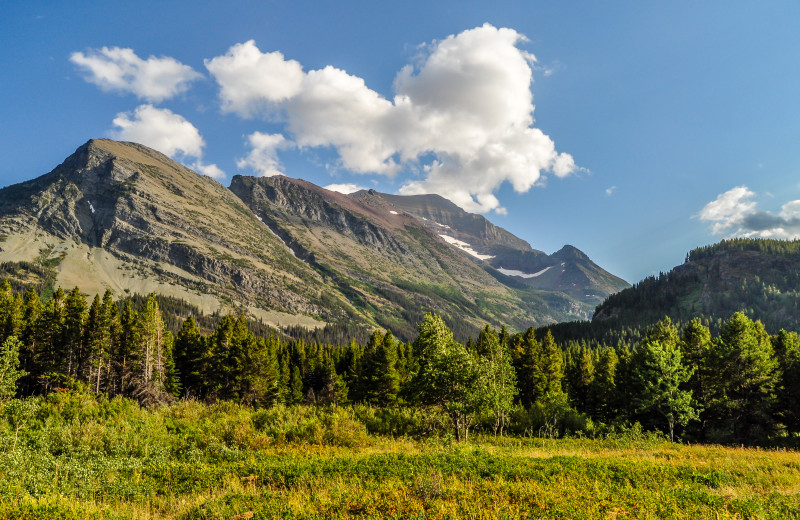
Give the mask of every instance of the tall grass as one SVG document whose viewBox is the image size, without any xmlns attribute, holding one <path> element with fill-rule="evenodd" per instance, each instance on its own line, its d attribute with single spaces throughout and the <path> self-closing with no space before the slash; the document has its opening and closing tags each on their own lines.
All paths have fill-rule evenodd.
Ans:
<svg viewBox="0 0 800 520">
<path fill-rule="evenodd" d="M 557 439 L 542 435 L 503 437 L 479 435 L 470 443 L 454 443 L 447 433 L 446 420 L 434 412 L 363 407 L 276 407 L 260 411 L 228 403 L 206 405 L 188 400 L 148 411 L 125 399 L 110 400 L 67 391 L 4 405 L 0 425 L 0 518 L 117 518 L 121 519 L 198 518 L 620 518 L 800 518 L 800 454 L 793 451 L 678 445 L 636 430 L 604 434 L 596 439 L 574 438 Z"/>
</svg>

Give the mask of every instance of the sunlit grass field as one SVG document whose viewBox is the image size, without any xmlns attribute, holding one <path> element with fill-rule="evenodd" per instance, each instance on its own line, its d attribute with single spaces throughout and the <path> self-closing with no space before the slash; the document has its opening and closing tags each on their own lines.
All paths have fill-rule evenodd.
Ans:
<svg viewBox="0 0 800 520">
<path fill-rule="evenodd" d="M 599 439 L 512 438 L 476 435 L 467 443 L 457 443 L 442 433 L 417 438 L 373 435 L 375 411 L 367 408 L 278 407 L 259 411 L 228 404 L 209 406 L 186 401 L 149 411 L 125 400 L 98 400 L 88 395 L 64 393 L 5 406 L 0 437 L 0 518 L 199 518 L 218 519 L 299 518 L 654 518 L 800 518 L 800 453 L 793 451 L 675 444 L 635 431 Z M 426 420 L 413 412 L 397 413 L 398 430 Z"/>
</svg>

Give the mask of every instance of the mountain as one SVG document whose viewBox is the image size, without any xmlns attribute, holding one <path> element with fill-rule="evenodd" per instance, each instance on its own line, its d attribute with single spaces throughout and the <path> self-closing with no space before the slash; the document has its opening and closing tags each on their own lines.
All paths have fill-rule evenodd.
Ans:
<svg viewBox="0 0 800 520">
<path fill-rule="evenodd" d="M 552 255 L 531 248 L 530 244 L 488 221 L 484 216 L 468 213 L 439 195 L 401 196 L 362 191 L 351 195 L 365 202 L 379 196 L 398 211 L 415 217 L 430 231 L 437 234 L 449 243 L 484 261 L 495 270 L 493 274 L 505 284 L 566 293 L 585 307 L 587 314 L 608 295 L 629 287 L 628 283 L 602 269 L 586 255 L 575 247 L 567 245 Z"/>
<path fill-rule="evenodd" d="M 69 287 L 77 286 L 90 295 L 110 289 L 119 295 L 154 292 L 182 299 L 208 313 L 241 310 L 270 325 L 315 327 L 328 323 L 360 323 L 367 327 L 390 327 L 399 337 L 413 337 L 414 325 L 427 310 L 443 314 L 464 337 L 487 323 L 518 328 L 564 320 L 587 318 L 592 308 L 608 294 L 628 284 L 596 266 L 587 256 L 569 245 L 551 256 L 533 249 L 526 242 L 438 196 L 396 196 L 367 191 L 345 196 L 297 179 L 280 176 L 265 178 L 235 176 L 229 189 L 141 145 L 100 139 L 89 141 L 49 174 L 0 190 L 0 271 L 17 280 Z"/>
<path fill-rule="evenodd" d="M 628 325 L 652 323 L 668 315 L 674 320 L 685 320 L 701 316 L 714 320 L 727 319 L 736 311 L 745 311 L 753 320 L 760 319 L 769 330 L 800 330 L 800 240 L 788 241 L 757 239 L 732 239 L 691 251 L 683 264 L 657 277 L 649 277 L 630 288 L 609 296 L 596 310 L 592 322 L 615 322 Z"/>
<path fill-rule="evenodd" d="M 46 265 L 55 270 L 57 283 L 67 288 L 77 286 L 91 295 L 109 289 L 118 294 L 155 292 L 183 299 L 208 313 L 241 306 L 258 318 L 279 323 L 312 326 L 347 316 L 348 303 L 334 287 L 326 286 L 318 272 L 292 255 L 274 235 L 229 190 L 211 178 L 201 176 L 157 152 L 138 144 L 92 139 L 51 172 L 39 178 L 0 189 L 0 262 L 23 261 Z"/>
</svg>

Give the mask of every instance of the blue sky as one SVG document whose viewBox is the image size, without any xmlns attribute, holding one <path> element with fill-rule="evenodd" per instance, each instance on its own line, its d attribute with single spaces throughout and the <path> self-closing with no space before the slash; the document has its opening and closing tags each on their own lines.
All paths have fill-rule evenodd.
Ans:
<svg viewBox="0 0 800 520">
<path fill-rule="evenodd" d="M 567 242 L 583 250 L 600 265 L 631 282 L 681 263 L 687 250 L 733 235 L 792 238 L 800 236 L 800 6 L 795 1 L 751 2 L 339 2 L 229 2 L 5 2 L 0 20 L 0 187 L 46 174 L 85 141 L 95 137 L 137 138 L 228 184 L 232 175 L 280 172 L 322 185 L 355 185 L 390 192 L 438 191 L 470 210 L 477 211 L 549 254 Z"/>
</svg>

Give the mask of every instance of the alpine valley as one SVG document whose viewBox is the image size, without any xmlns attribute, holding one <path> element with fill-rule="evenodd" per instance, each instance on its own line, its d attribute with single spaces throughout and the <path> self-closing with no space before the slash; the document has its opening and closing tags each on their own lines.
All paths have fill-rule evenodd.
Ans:
<svg viewBox="0 0 800 520">
<path fill-rule="evenodd" d="M 344 195 L 287 176 L 261 177 L 234 176 L 229 189 L 140 144 L 99 139 L 87 142 L 50 173 L 0 190 L 0 260 L 6 279 L 39 284 L 43 289 L 79 287 L 90 296 L 110 289 L 117 296 L 154 293 L 180 299 L 207 313 L 241 311 L 272 326 L 320 327 L 327 323 L 357 323 L 369 327 L 389 328 L 402 338 L 412 338 L 418 321 L 428 311 L 439 313 L 461 334 L 471 334 L 487 323 L 520 329 L 554 322 L 587 319 L 605 298 L 629 285 L 598 266 L 579 250 L 568 245 L 549 256 L 479 215 L 468 213 L 438 195 L 400 196 L 367 191 Z"/>
</svg>

